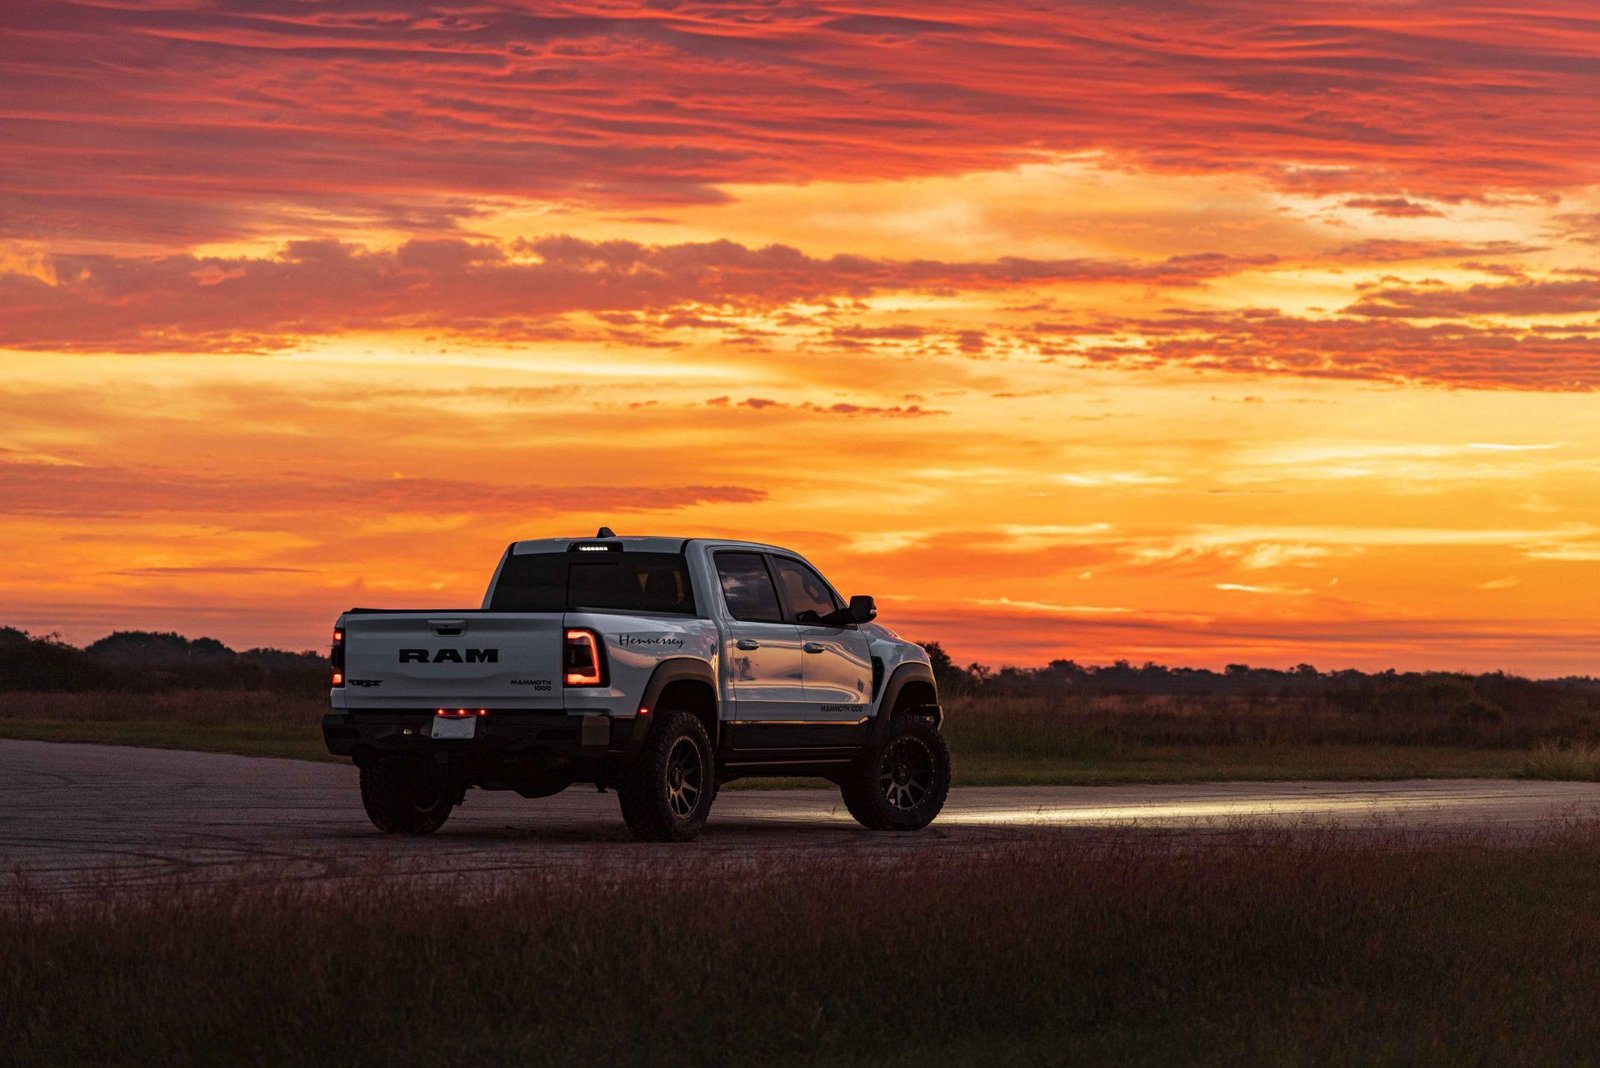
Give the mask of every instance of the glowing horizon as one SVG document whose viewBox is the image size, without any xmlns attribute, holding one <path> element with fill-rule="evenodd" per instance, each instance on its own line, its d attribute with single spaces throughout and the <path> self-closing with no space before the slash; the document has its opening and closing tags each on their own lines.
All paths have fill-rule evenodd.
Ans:
<svg viewBox="0 0 1600 1068">
<path fill-rule="evenodd" d="M 877 595 L 885 623 L 969 661 L 1422 668 L 1600 674 L 1600 404 L 1600 126 L 1600 16 L 1577 2 L 1527 11 L 1444 4 L 1109 4 L 1045 14 L 992 5 L 691 7 L 345 2 L 281 9 L 239 3 L 24 3 L 10 6 L 0 94 L 10 147 L 0 178 L 0 429 L 0 622 L 87 642 L 113 629 L 175 630 L 244 646 L 316 647 L 344 607 L 474 605 L 507 541 L 595 529 L 772 540 L 806 552 L 845 592 Z"/>
</svg>

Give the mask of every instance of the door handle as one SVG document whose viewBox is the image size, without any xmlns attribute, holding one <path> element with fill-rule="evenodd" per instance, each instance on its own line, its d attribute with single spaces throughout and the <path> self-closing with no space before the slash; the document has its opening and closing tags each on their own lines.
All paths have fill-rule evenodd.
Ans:
<svg viewBox="0 0 1600 1068">
<path fill-rule="evenodd" d="M 826 648 L 823 644 L 816 642 L 805 642 L 803 646 L 804 652 L 809 653 L 820 653 L 824 652 Z"/>
<path fill-rule="evenodd" d="M 747 651 L 754 650 L 759 648 L 759 642 L 752 639 L 740 639 L 736 641 L 736 648 Z"/>
</svg>

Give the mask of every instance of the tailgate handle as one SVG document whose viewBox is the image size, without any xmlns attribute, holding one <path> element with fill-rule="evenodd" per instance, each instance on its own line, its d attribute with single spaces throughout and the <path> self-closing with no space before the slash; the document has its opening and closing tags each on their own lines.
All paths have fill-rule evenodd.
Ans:
<svg viewBox="0 0 1600 1068">
<path fill-rule="evenodd" d="M 466 622 L 462 619 L 430 619 L 426 622 L 437 636 L 458 636 L 466 631 Z"/>
</svg>

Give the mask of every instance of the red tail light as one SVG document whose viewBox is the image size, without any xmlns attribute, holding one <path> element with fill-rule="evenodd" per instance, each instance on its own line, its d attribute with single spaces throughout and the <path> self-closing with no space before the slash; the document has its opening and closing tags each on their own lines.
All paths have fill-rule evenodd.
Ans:
<svg viewBox="0 0 1600 1068">
<path fill-rule="evenodd" d="M 331 685 L 336 688 L 345 686 L 345 649 L 344 645 L 345 635 L 343 628 L 336 628 L 333 632 L 333 638 L 330 656 L 332 671 Z"/>
<path fill-rule="evenodd" d="M 606 685 L 606 666 L 600 645 L 594 632 L 586 629 L 568 629 L 565 633 L 563 652 L 563 676 L 565 685 L 589 687 Z"/>
</svg>

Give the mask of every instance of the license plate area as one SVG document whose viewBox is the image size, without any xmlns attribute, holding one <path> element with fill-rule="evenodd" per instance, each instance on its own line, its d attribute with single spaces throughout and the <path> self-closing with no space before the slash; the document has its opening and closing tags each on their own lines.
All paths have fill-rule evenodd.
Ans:
<svg viewBox="0 0 1600 1068">
<path fill-rule="evenodd" d="M 456 717 L 446 716 L 435 716 L 432 721 L 431 730 L 431 738 L 438 740 L 469 740 L 475 737 L 477 717 L 473 716 Z"/>
</svg>

